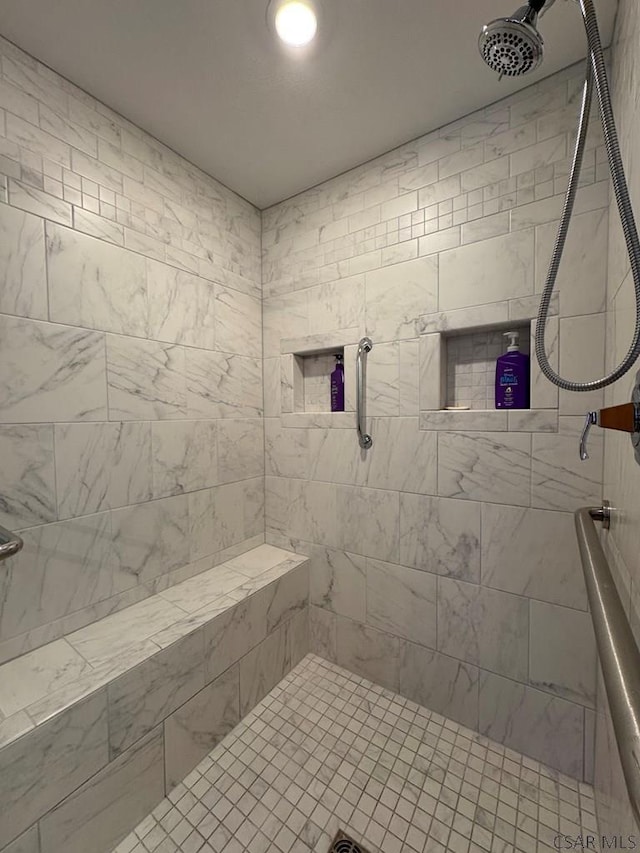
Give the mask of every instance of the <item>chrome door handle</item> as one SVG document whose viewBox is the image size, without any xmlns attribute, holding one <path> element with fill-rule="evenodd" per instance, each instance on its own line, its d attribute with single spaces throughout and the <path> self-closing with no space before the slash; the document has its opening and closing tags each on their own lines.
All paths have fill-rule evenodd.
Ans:
<svg viewBox="0 0 640 853">
<path fill-rule="evenodd" d="M 0 525 L 0 561 L 13 556 L 19 552 L 23 547 L 24 543 L 21 537 L 13 533 Z"/>
<path fill-rule="evenodd" d="M 368 449 L 373 445 L 372 437 L 366 433 L 364 393 L 364 356 L 372 350 L 373 344 L 370 338 L 365 337 L 360 340 L 358 348 L 356 362 L 356 405 L 357 429 L 359 442 L 361 449 Z"/>
</svg>

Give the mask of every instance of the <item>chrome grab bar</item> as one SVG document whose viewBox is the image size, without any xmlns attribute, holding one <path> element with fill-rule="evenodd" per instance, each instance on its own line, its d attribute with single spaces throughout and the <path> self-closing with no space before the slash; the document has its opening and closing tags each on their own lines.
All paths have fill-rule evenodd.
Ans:
<svg viewBox="0 0 640 853">
<path fill-rule="evenodd" d="M 24 543 L 21 537 L 13 533 L 0 525 L 0 561 L 13 556 L 19 552 L 23 547 Z"/>
<path fill-rule="evenodd" d="M 576 530 L 599 657 L 619 753 L 631 806 L 636 820 L 640 825 L 640 653 L 632 632 L 595 527 L 595 521 L 602 521 L 607 528 L 610 515 L 610 508 L 606 505 L 601 508 L 582 508 L 575 512 Z"/>
<path fill-rule="evenodd" d="M 365 337 L 361 339 L 358 347 L 356 363 L 356 406 L 357 428 L 359 443 L 361 448 L 368 449 L 373 445 L 372 437 L 366 433 L 365 403 L 364 400 L 364 355 L 369 353 L 373 347 L 373 343 L 369 337 Z"/>
</svg>

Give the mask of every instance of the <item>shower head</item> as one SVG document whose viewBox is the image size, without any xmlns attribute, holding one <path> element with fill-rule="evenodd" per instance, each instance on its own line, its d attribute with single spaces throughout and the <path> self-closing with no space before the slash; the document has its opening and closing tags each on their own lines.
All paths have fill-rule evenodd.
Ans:
<svg viewBox="0 0 640 853">
<path fill-rule="evenodd" d="M 537 28 L 538 13 L 544 5 L 544 0 L 530 0 L 529 4 L 521 7 L 510 17 L 499 18 L 484 26 L 479 38 L 479 50 L 487 65 L 502 76 L 520 76 L 535 70 L 541 63 L 544 51 L 543 39 Z"/>
</svg>

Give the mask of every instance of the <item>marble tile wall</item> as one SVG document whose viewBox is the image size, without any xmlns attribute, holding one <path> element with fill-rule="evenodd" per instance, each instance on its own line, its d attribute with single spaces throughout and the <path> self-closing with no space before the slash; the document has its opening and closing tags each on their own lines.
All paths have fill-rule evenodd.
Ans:
<svg viewBox="0 0 640 853">
<path fill-rule="evenodd" d="M 603 535 L 603 543 L 636 639 L 640 643 L 640 467 L 636 464 L 628 436 L 606 432 L 605 439 L 604 494 L 615 509 L 609 533 Z M 620 0 L 612 53 L 612 85 L 614 108 L 628 182 L 637 217 L 640 203 L 640 156 L 637 149 L 640 136 L 640 116 L 637 109 L 640 87 L 640 8 L 629 0 Z M 637 834 L 640 830 L 633 817 L 623 777 L 603 683 L 599 676 L 597 695 L 595 786 L 598 816 L 602 832 L 629 834 Z M 613 196 L 609 222 L 608 282 L 606 300 L 606 369 L 612 370 L 626 354 L 632 337 L 635 308 L 632 277 L 624 240 Z M 628 375 L 605 391 L 606 405 L 615 405 L 630 402 L 637 366 Z"/>
<path fill-rule="evenodd" d="M 592 776 L 596 659 L 572 517 L 574 508 L 602 497 L 602 439 L 595 435 L 590 464 L 578 462 L 577 437 L 583 411 L 600 403 L 603 395 L 559 395 L 554 387 L 535 376 L 535 413 L 441 412 L 438 380 L 444 363 L 438 332 L 471 334 L 490 325 L 525 324 L 535 317 L 562 205 L 583 71 L 574 66 L 515 95 L 263 212 L 263 283 L 266 485 L 267 540 L 311 556 L 311 633 L 313 651 L 581 779 Z M 551 357 L 578 378 L 603 367 L 605 285 L 609 195 L 601 128 L 594 120 L 556 307 L 547 332 Z M 367 414 L 374 447 L 365 455 L 357 445 L 352 408 L 338 419 L 291 413 L 291 373 L 282 370 L 287 339 L 325 334 L 338 346 L 369 333 L 374 342 L 367 369 Z M 345 347 L 346 376 L 355 350 Z"/>
<path fill-rule="evenodd" d="M 4 40 L 0 40 L 0 524 L 20 532 L 26 542 L 22 554 L 0 566 L 0 662 L 74 630 L 264 540 L 260 216 L 253 207 L 115 113 Z"/>
</svg>

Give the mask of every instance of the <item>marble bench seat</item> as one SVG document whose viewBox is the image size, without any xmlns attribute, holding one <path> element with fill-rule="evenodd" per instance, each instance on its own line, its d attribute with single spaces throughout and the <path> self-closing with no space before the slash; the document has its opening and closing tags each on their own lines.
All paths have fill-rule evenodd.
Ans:
<svg viewBox="0 0 640 853">
<path fill-rule="evenodd" d="M 307 558 L 267 545 L 262 545 L 51 643 L 0 666 L 0 852 L 5 853 L 54 853 L 76 849 L 69 837 L 69 821 L 75 810 L 87 811 L 77 797 L 88 797 L 102 816 L 112 808 L 114 820 L 131 825 L 182 778 L 308 652 L 308 612 L 309 574 Z M 40 846 L 31 848 L 24 840 L 32 831 Z M 125 834 L 127 825 L 117 826 Z"/>
</svg>

